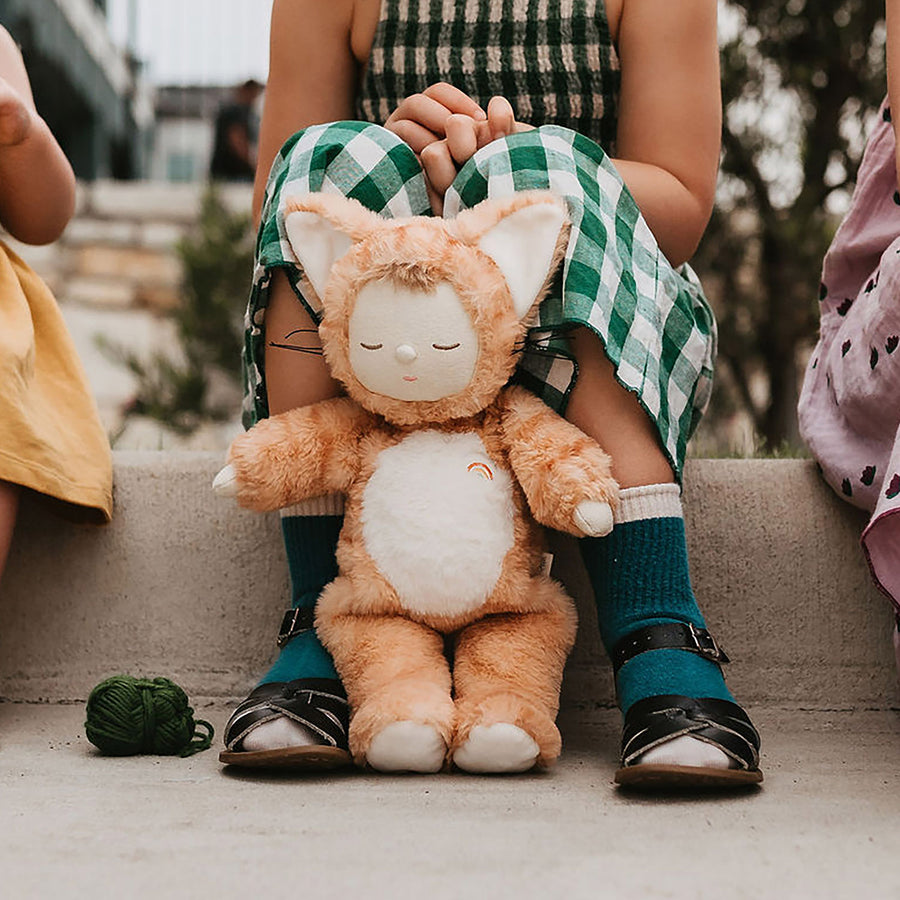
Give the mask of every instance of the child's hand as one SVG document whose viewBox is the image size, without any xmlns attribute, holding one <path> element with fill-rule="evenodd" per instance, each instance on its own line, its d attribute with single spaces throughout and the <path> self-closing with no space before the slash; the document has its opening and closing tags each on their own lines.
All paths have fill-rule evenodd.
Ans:
<svg viewBox="0 0 900 900">
<path fill-rule="evenodd" d="M 19 93 L 14 90 L 5 79 L 0 78 L 0 147 L 9 147 L 18 145 L 25 141 L 32 129 L 33 121 L 32 112 L 23 100 Z"/>
<path fill-rule="evenodd" d="M 442 214 L 444 195 L 459 170 L 477 150 L 494 140 L 529 127 L 516 122 L 510 102 L 501 96 L 492 97 L 486 113 L 465 93 L 446 83 L 439 83 L 403 101 L 387 121 L 385 126 L 404 140 L 419 157 L 425 173 L 432 209 L 437 216 Z"/>
</svg>

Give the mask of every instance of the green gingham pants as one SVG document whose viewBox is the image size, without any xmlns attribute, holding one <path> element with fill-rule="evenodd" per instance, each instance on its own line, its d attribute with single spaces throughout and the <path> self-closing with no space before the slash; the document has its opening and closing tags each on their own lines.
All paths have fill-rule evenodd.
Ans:
<svg viewBox="0 0 900 900">
<path fill-rule="evenodd" d="M 687 443 L 708 403 L 716 344 L 715 321 L 696 276 L 687 265 L 675 270 L 664 257 L 634 201 L 608 157 L 594 141 L 560 126 L 544 126 L 493 142 L 478 151 L 461 170 L 445 196 L 444 216 L 451 217 L 489 197 L 502 197 L 521 190 L 549 189 L 566 199 L 572 230 L 562 268 L 548 297 L 542 303 L 514 378 L 562 413 L 578 373 L 563 335 L 573 326 L 588 326 L 598 335 L 622 385 L 634 392 L 659 431 L 661 444 L 680 479 Z M 252 291 L 247 311 L 244 354 L 246 427 L 268 415 L 264 371 L 264 317 L 273 270 L 284 270 L 298 297 L 317 322 L 320 316 L 317 298 L 304 296 L 300 286 L 300 269 L 284 232 L 284 198 L 316 191 L 338 192 L 387 217 L 431 215 L 423 174 L 413 151 L 392 133 L 378 125 L 352 121 L 310 127 L 290 138 L 278 154 L 269 176 L 258 238 Z"/>
</svg>

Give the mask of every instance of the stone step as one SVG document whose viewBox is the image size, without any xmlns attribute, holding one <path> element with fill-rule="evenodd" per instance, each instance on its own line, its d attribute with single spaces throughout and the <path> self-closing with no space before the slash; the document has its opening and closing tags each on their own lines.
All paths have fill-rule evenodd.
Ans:
<svg viewBox="0 0 900 900">
<path fill-rule="evenodd" d="M 193 698 L 228 700 L 242 696 L 274 655 L 273 637 L 287 602 L 288 589 L 278 516 L 248 513 L 213 495 L 209 486 L 222 461 L 217 453 L 119 452 L 115 454 L 116 518 L 102 529 L 61 522 L 34 500 L 26 498 L 0 593 L 0 697 L 11 700 L 60 702 L 85 698 L 94 684 L 110 674 L 166 675 L 181 684 Z M 728 671 L 729 684 L 743 703 L 822 709 L 885 709 L 897 706 L 889 604 L 872 585 L 857 542 L 864 517 L 831 494 L 811 462 L 795 460 L 694 460 L 687 465 L 685 503 L 694 585 L 710 627 L 734 660 Z M 562 707 L 565 715 L 613 703 L 611 676 L 597 639 L 594 613 L 573 540 L 554 540 L 555 571 L 577 598 L 581 620 L 579 639 L 567 670 Z"/>
</svg>

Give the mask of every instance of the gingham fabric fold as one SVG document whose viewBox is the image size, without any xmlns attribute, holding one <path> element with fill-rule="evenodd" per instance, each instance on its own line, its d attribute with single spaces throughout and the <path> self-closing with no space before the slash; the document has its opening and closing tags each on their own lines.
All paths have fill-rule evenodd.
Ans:
<svg viewBox="0 0 900 900">
<path fill-rule="evenodd" d="M 716 340 L 714 320 L 695 275 L 686 265 L 675 271 L 666 260 L 613 164 L 596 143 L 564 127 L 545 126 L 484 146 L 462 169 L 445 197 L 445 216 L 452 216 L 486 198 L 504 196 L 519 190 L 549 188 L 566 199 L 572 226 L 565 260 L 554 289 L 543 303 L 515 377 L 561 413 L 575 379 L 575 366 L 566 350 L 565 330 L 583 324 L 598 334 L 622 384 L 635 393 L 657 427 L 664 448 L 680 478 L 687 443 L 709 399 Z M 318 318 L 317 299 L 304 297 L 299 286 L 300 272 L 285 235 L 282 210 L 286 197 L 318 190 L 343 193 L 388 217 L 430 214 L 423 175 L 413 152 L 394 134 L 376 125 L 349 122 L 311 127 L 290 139 L 277 157 L 270 174 L 257 247 L 257 262 L 246 320 L 245 360 L 246 386 L 245 425 L 267 415 L 264 375 L 264 313 L 272 270 L 282 268 L 313 317 Z"/>
</svg>

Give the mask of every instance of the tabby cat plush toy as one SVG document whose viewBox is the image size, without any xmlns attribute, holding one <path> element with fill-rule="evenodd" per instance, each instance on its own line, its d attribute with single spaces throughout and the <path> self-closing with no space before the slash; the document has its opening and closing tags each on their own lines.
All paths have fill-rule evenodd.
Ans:
<svg viewBox="0 0 900 900">
<path fill-rule="evenodd" d="M 319 333 L 330 371 L 347 389 L 344 396 L 268 418 L 237 439 L 214 486 L 251 510 L 275 510 L 327 492 L 344 492 L 347 508 L 338 549 L 339 577 L 324 590 L 317 604 L 316 627 L 346 686 L 351 709 L 350 748 L 356 763 L 384 771 L 436 772 L 450 763 L 469 772 L 517 772 L 551 764 L 560 753 L 561 739 L 555 724 L 563 666 L 574 641 L 576 618 L 572 602 L 542 570 L 542 532 L 537 522 L 578 536 L 608 533 L 617 492 L 606 453 L 524 388 L 507 386 L 530 316 L 562 256 L 568 232 L 565 208 L 551 193 L 540 191 L 484 202 L 451 220 L 426 217 L 386 220 L 341 195 L 313 194 L 290 201 L 285 214 L 288 239 L 324 309 Z"/>
</svg>

